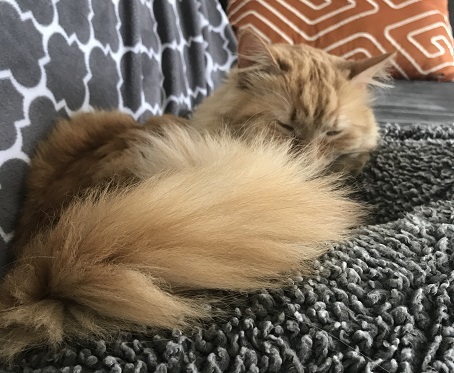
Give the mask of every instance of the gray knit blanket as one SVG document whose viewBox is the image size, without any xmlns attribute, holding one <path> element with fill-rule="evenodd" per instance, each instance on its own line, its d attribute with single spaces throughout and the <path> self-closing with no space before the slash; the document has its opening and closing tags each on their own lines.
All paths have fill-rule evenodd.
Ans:
<svg viewBox="0 0 454 373">
<path fill-rule="evenodd" d="M 30 351 L 21 357 L 14 366 L 6 367 L 0 372 L 109 372 L 113 373 L 128 372 L 345 372 L 454 372 L 454 201 L 454 124 L 422 125 L 386 124 L 382 129 L 384 139 L 381 147 L 365 172 L 358 181 L 359 197 L 374 207 L 369 225 L 360 228 L 355 239 L 335 247 L 316 263 L 317 272 L 314 278 L 291 278 L 287 288 L 275 291 L 264 290 L 254 294 L 226 294 L 225 316 L 201 327 L 192 333 L 175 332 L 143 335 L 121 334 L 109 341 L 93 340 L 65 346 L 56 352 Z"/>
</svg>

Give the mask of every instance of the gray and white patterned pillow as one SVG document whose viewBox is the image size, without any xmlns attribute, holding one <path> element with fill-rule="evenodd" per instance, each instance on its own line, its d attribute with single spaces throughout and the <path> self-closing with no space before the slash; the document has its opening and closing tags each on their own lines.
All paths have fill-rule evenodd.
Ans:
<svg viewBox="0 0 454 373">
<path fill-rule="evenodd" d="M 185 115 L 217 86 L 235 61 L 236 41 L 218 0 L 94 0 L 0 0 L 0 276 L 9 257 L 8 244 L 11 240 L 23 192 L 23 182 L 30 157 L 38 141 L 50 131 L 56 118 L 92 108 L 117 108 L 140 120 L 164 112 Z"/>
</svg>

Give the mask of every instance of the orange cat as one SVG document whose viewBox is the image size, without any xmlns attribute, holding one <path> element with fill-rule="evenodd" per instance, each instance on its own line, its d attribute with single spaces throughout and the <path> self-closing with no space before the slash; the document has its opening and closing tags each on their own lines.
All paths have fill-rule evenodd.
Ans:
<svg viewBox="0 0 454 373">
<path fill-rule="evenodd" d="M 121 329 L 137 330 L 146 326 L 169 328 L 186 326 L 197 319 L 209 316 L 203 306 L 205 301 L 184 296 L 182 291 L 202 289 L 251 290 L 275 285 L 284 277 L 327 250 L 326 243 L 345 238 L 349 228 L 359 222 L 360 207 L 346 197 L 346 191 L 340 188 L 333 176 L 318 177 L 324 166 L 308 156 L 292 154 L 290 144 L 266 141 L 262 138 L 246 141 L 226 134 L 210 135 L 170 123 L 156 131 L 138 124 L 125 114 L 101 112 L 81 115 L 60 122 L 32 159 L 26 200 L 16 242 L 17 259 L 0 286 L 0 357 L 10 359 L 25 348 L 46 345 L 55 346 L 63 341 L 95 335 L 105 335 Z"/>
<path fill-rule="evenodd" d="M 16 260 L 0 286 L 0 357 L 8 361 L 26 348 L 49 345 L 54 347 L 64 341 L 108 334 L 122 329 L 141 330 L 145 327 L 168 328 L 190 326 L 195 320 L 211 316 L 203 305 L 210 300 L 188 297 L 186 290 L 217 289 L 248 291 L 279 284 L 290 273 L 302 269 L 329 247 L 327 243 L 346 238 L 350 227 L 359 224 L 362 208 L 347 198 L 348 191 L 340 186 L 335 175 L 323 176 L 327 160 L 310 150 L 294 153 L 293 138 L 317 145 L 318 153 L 329 154 L 329 149 L 344 149 L 335 155 L 370 151 L 376 145 L 376 128 L 365 98 L 365 81 L 383 62 L 364 70 L 360 65 L 329 58 L 309 48 L 278 46 L 267 47 L 255 37 L 248 36 L 240 42 L 240 52 L 246 50 L 259 59 L 240 57 L 239 65 L 225 85 L 199 108 L 192 127 L 185 121 L 169 116 L 155 118 L 142 127 L 126 114 L 101 112 L 79 115 L 59 123 L 47 140 L 43 141 L 32 159 L 24 207 L 15 239 Z M 299 60 L 308 82 L 303 81 L 296 69 Z M 338 71 L 332 68 L 335 60 Z"/>
<path fill-rule="evenodd" d="M 218 129 L 220 123 L 243 135 L 246 131 L 253 136 L 264 129 L 278 137 L 291 138 L 300 146 L 313 145 L 333 163 L 332 167 L 336 170 L 360 171 L 367 160 L 370 152 L 376 148 L 378 140 L 377 124 L 370 106 L 369 84 L 381 85 L 374 78 L 386 78 L 386 71 L 394 55 L 388 54 L 356 62 L 348 61 L 328 54 L 321 50 L 302 45 L 272 44 L 268 45 L 252 32 L 244 30 L 239 41 L 238 68 L 232 70 L 226 82 L 196 110 L 193 120 L 193 126 L 214 130 Z"/>
</svg>

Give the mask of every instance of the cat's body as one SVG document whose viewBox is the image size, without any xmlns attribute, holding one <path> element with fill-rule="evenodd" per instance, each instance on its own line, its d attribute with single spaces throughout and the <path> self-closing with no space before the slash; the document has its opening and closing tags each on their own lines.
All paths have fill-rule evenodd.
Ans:
<svg viewBox="0 0 454 373">
<path fill-rule="evenodd" d="M 15 242 L 16 262 L 0 285 L 0 357 L 8 360 L 26 348 L 45 345 L 55 346 L 63 341 L 93 335 L 105 335 L 121 329 L 140 329 L 146 326 L 168 328 L 185 326 L 197 319 L 209 316 L 203 306 L 206 301 L 184 296 L 186 290 L 217 289 L 249 291 L 266 286 L 273 286 L 327 249 L 326 243 L 347 237 L 350 228 L 359 222 L 362 207 L 347 198 L 348 190 L 340 187 L 336 176 L 322 176 L 328 161 L 317 151 L 293 152 L 291 136 L 278 136 L 265 116 L 253 125 L 264 124 L 260 130 L 239 131 L 234 122 L 226 122 L 227 128 L 218 129 L 228 116 L 224 116 L 215 102 L 209 100 L 199 109 L 192 128 L 187 121 L 171 117 L 153 118 L 144 127 L 121 113 L 83 114 L 60 122 L 32 159 L 26 199 Z M 237 114 L 235 107 L 231 107 L 231 117 Z M 214 118 L 217 111 L 222 121 Z M 208 121 L 202 121 L 205 111 Z"/>
<path fill-rule="evenodd" d="M 95 115 L 89 114 L 82 114 L 72 119 L 71 125 L 67 125 L 60 132 L 57 128 L 48 139 L 40 144 L 39 150 L 32 160 L 31 171 L 27 179 L 27 196 L 16 232 L 15 247 L 21 248 L 40 228 L 52 226 L 58 220 L 61 210 L 66 208 L 77 196 L 81 197 L 90 189 L 108 187 L 123 186 L 137 181 L 137 176 L 132 172 L 132 168 L 138 160 L 135 148 L 138 143 L 142 142 L 151 134 L 160 134 L 163 128 L 171 124 L 186 125 L 187 121 L 182 118 L 168 115 L 152 118 L 143 126 L 139 126 L 131 117 L 118 113 L 99 112 Z"/>
</svg>

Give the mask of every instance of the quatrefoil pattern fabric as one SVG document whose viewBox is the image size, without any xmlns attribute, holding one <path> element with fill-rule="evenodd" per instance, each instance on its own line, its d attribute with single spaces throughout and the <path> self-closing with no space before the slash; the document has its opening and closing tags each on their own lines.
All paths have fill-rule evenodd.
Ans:
<svg viewBox="0 0 454 373">
<path fill-rule="evenodd" d="M 75 112 L 94 108 L 119 109 L 140 120 L 164 112 L 185 115 L 219 84 L 235 60 L 236 42 L 226 16 L 218 1 L 186 0 L 118 0 L 106 1 L 84 0 L 38 0 L 1 0 L 0 5 L 0 268 L 4 268 L 8 255 L 7 247 L 12 238 L 22 195 L 22 187 L 30 156 L 39 140 L 48 133 L 57 117 L 70 115 Z"/>
</svg>

